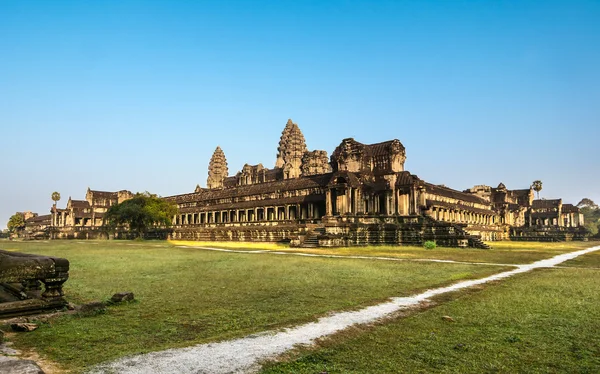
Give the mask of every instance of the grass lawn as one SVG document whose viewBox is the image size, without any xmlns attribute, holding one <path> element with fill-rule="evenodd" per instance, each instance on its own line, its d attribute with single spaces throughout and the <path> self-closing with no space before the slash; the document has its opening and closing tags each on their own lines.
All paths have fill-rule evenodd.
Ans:
<svg viewBox="0 0 600 374">
<path fill-rule="evenodd" d="M 589 268 L 596 268 L 600 269 L 600 251 L 596 251 L 565 262 L 562 266 L 576 267 Z M 596 241 L 594 242 L 590 242 L 588 246 L 600 246 L 600 241 Z"/>
<path fill-rule="evenodd" d="M 407 317 L 371 327 L 354 328 L 324 340 L 316 348 L 299 350 L 288 355 L 287 361 L 267 364 L 263 369 L 263 373 L 451 373 L 596 373 L 600 372 L 600 278 L 600 270 L 571 268 L 573 269 L 543 269 L 513 277 L 496 284 L 491 284 L 478 291 L 467 291 L 448 297 L 445 303 L 422 312 L 415 312 Z M 455 322 L 445 321 L 442 316 L 451 316 Z"/>
<path fill-rule="evenodd" d="M 134 291 L 137 302 L 108 308 L 106 312 L 90 316 L 66 316 L 41 325 L 35 332 L 16 335 L 13 339 L 17 348 L 26 350 L 30 348 L 67 369 L 78 372 L 91 365 L 131 354 L 239 337 L 253 333 L 306 322 L 333 311 L 352 309 L 374 304 L 391 296 L 410 295 L 424 289 L 451 283 L 461 279 L 484 276 L 507 269 L 502 267 L 477 265 L 376 261 L 212 252 L 189 248 L 179 248 L 165 242 L 89 241 L 54 241 L 50 242 L 1 242 L 3 249 L 66 257 L 71 263 L 70 277 L 65 286 L 67 298 L 76 303 L 107 299 L 117 291 Z"/>
<path fill-rule="evenodd" d="M 271 244 L 219 242 L 195 242 L 173 241 L 174 245 L 201 246 L 229 249 L 260 250 L 273 250 L 290 252 L 358 256 L 371 256 L 392 257 L 406 259 L 434 259 L 473 262 L 479 262 L 509 264 L 524 264 L 533 262 L 560 254 L 590 247 L 594 243 L 582 242 L 543 243 L 533 242 L 488 242 L 492 246 L 492 250 L 486 250 L 470 248 L 450 248 L 438 247 L 432 250 L 426 250 L 422 247 L 410 246 L 375 246 L 332 248 L 288 248 Z"/>
</svg>

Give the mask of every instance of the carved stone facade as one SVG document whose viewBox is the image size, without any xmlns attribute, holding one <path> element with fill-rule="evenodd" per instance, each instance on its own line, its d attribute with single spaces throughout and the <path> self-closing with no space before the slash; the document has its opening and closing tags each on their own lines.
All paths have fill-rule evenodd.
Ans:
<svg viewBox="0 0 600 374">
<path fill-rule="evenodd" d="M 565 230 L 574 232 L 571 238 L 579 240 L 583 222 L 577 208 L 570 205 L 553 212 L 552 219 L 541 221 L 540 200 L 533 200 L 533 190 L 508 190 L 502 183 L 498 187 L 478 186 L 462 192 L 443 186 L 427 183 L 404 169 L 406 149 L 398 139 L 374 144 L 363 144 L 351 138 L 344 139 L 328 159 L 325 151 L 307 151 L 304 137 L 298 125 L 288 120 L 280 139 L 275 167 L 269 170 L 261 165 L 246 165 L 234 176 L 227 176 L 225 154 L 218 147 L 210 162 L 208 188 L 197 187 L 193 193 L 173 196 L 167 198 L 177 203 L 180 213 L 173 218 L 174 238 L 192 240 L 288 241 L 295 245 L 320 246 L 376 244 L 419 244 L 426 240 L 435 240 L 441 245 L 486 247 L 481 240 L 499 240 L 523 237 L 523 229 L 543 222 L 553 232 Z"/>
<path fill-rule="evenodd" d="M 325 174 L 331 172 L 331 167 L 329 163 L 329 159 L 326 151 L 318 150 L 309 152 L 305 152 L 302 159 L 301 174 L 304 176 L 308 176 L 321 174 Z"/>
<path fill-rule="evenodd" d="M 86 193 L 85 200 L 75 200 L 69 197 L 65 209 L 60 209 L 53 205 L 51 211 L 51 220 L 49 236 L 53 238 L 78 238 L 82 239 L 100 237 L 105 234 L 100 230 L 104 224 L 104 216 L 110 207 L 117 204 L 132 198 L 133 194 L 129 191 L 123 190 L 115 192 L 99 191 L 88 188 Z"/>
<path fill-rule="evenodd" d="M 224 153 L 218 145 L 211 158 L 209 165 L 209 169 L 207 183 L 208 188 L 223 188 L 223 180 L 228 176 L 228 171 L 227 162 Z"/>
<path fill-rule="evenodd" d="M 372 144 L 364 144 L 352 138 L 343 139 L 328 159 L 326 150 L 308 151 L 304 136 L 296 123 L 289 119 L 281 135 L 274 168 L 245 164 L 239 172 L 230 177 L 224 151 L 217 146 L 209 162 L 207 188 L 196 186 L 194 192 L 165 198 L 177 203 L 179 212 L 173 219 L 173 238 L 191 240 L 283 241 L 302 246 L 327 246 L 381 244 L 420 244 L 427 240 L 434 240 L 440 245 L 486 247 L 482 240 L 586 240 L 583 217 L 577 207 L 558 200 L 535 200 L 532 188 L 509 190 L 502 182 L 496 187 L 481 185 L 462 191 L 426 182 L 405 169 L 406 149 L 398 139 Z M 130 191 L 107 192 L 88 189 L 85 200 L 68 200 L 65 210 L 52 206 L 51 216 L 29 215 L 25 224 L 32 237 L 76 238 L 97 238 L 107 234 L 101 230 L 104 215 L 110 206 L 133 197 Z"/>
<path fill-rule="evenodd" d="M 63 308 L 67 303 L 65 299 L 62 287 L 64 282 L 68 280 L 69 261 L 63 258 L 43 256 L 0 250 L 0 317 L 4 318 L 29 314 L 38 314 L 45 311 Z"/>
</svg>

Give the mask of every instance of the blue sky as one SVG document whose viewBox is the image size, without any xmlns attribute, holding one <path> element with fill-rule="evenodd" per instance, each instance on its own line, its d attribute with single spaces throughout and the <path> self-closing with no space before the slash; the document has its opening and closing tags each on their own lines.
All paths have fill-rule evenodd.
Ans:
<svg viewBox="0 0 600 374">
<path fill-rule="evenodd" d="M 310 149 L 323 149 L 330 153 L 347 136 L 367 144 L 397 138 L 407 147 L 406 169 L 428 181 L 462 190 L 477 184 L 497 185 L 502 181 L 510 188 L 527 188 L 535 178 L 544 181 L 541 196 L 576 203 L 585 196 L 600 202 L 600 162 L 597 147 L 600 131 L 600 1 L 94 1 L 0 1 L 0 164 L 3 173 L 0 193 L 0 227 L 17 211 L 32 210 L 46 215 L 51 205 L 50 192 L 60 191 L 63 207 L 69 196 L 83 200 L 86 189 L 148 191 L 164 196 L 191 192 L 198 183 L 205 187 L 208 161 L 217 144 L 226 155 L 232 175 L 246 163 L 274 166 L 278 139 L 288 118 L 299 124 Z"/>
</svg>

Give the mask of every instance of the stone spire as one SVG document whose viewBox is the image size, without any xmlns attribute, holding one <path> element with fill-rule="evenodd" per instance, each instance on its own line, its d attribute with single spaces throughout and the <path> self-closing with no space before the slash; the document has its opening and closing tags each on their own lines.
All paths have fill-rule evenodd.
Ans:
<svg viewBox="0 0 600 374">
<path fill-rule="evenodd" d="M 282 133 L 278 149 L 278 156 L 276 166 L 284 169 L 284 178 L 295 178 L 301 176 L 301 171 L 302 159 L 307 150 L 305 139 L 297 124 L 293 123 L 291 119 L 289 119 Z"/>
<path fill-rule="evenodd" d="M 208 172 L 207 187 L 210 189 L 219 188 L 223 188 L 223 181 L 228 175 L 228 170 L 227 163 L 224 152 L 222 150 L 218 145 L 211 158 L 209 165 Z"/>
<path fill-rule="evenodd" d="M 289 134 L 292 127 L 294 125 L 291 119 L 288 119 L 288 120 L 284 129 L 282 133 L 277 151 L 278 151 L 277 156 L 275 167 L 279 168 L 283 168 L 284 164 L 283 154 L 286 148 L 286 144 L 287 144 L 289 138 Z"/>
</svg>

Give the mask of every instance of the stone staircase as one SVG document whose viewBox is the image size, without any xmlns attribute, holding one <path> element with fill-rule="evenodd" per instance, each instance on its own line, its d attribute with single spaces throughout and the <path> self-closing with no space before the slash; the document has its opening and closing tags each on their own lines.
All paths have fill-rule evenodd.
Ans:
<svg viewBox="0 0 600 374">
<path fill-rule="evenodd" d="M 484 249 L 491 249 L 491 247 L 482 240 L 480 236 L 468 234 L 464 229 L 464 228 L 459 225 L 452 223 L 447 223 L 451 226 L 458 232 L 462 233 L 467 237 L 468 241 L 468 246 L 473 248 Z"/>
<path fill-rule="evenodd" d="M 468 240 L 469 246 L 470 247 L 482 249 L 491 249 L 491 248 L 488 244 L 484 243 L 480 237 L 478 236 L 471 235 Z"/>
<path fill-rule="evenodd" d="M 300 246 L 302 248 L 314 248 L 319 247 L 318 236 L 326 234 L 325 233 L 325 228 L 322 226 L 317 226 L 312 229 L 312 230 L 308 232 L 303 242 Z"/>
</svg>

